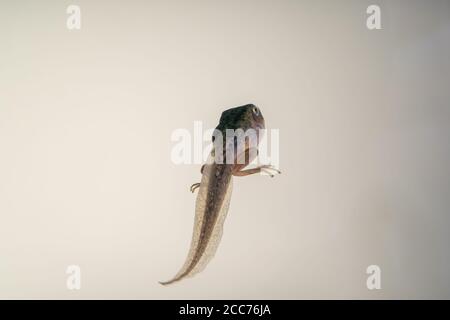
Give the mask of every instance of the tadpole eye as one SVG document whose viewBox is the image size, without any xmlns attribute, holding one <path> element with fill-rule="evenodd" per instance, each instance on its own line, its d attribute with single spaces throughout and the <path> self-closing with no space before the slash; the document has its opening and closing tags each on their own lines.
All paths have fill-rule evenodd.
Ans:
<svg viewBox="0 0 450 320">
<path fill-rule="evenodd" d="M 252 112 L 257 116 L 259 115 L 259 110 L 256 106 L 252 108 Z"/>
</svg>

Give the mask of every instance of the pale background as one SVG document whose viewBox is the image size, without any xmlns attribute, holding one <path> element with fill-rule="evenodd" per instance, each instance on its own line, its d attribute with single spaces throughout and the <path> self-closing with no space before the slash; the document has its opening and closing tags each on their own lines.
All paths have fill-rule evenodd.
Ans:
<svg viewBox="0 0 450 320">
<path fill-rule="evenodd" d="M 450 85 L 450 1 L 176 1 L 0 1 L 0 298 L 89 298 L 188 299 L 245 298 L 289 299 L 318 298 L 450 298 Z M 252 102 L 260 106 L 268 128 L 280 129 L 280 164 L 283 174 L 273 179 L 261 176 L 235 179 L 233 199 L 218 254 L 202 274 L 170 287 L 162 287 L 156 281 L 170 279 L 183 264 L 191 237 L 195 198 L 187 188 L 200 179 L 200 165 L 174 165 L 170 159 L 172 130 L 179 128 L 192 129 L 194 120 L 202 120 L 207 127 L 215 126 L 223 109 Z M 82 290 L 67 291 L 65 270 L 70 263 L 82 266 Z M 66 7 L 72 3 L 82 7 L 82 30 L 69 32 L 66 27 Z M 381 5 L 383 30 L 368 31 L 365 24 L 367 5 Z M 382 290 L 370 291 L 366 288 L 366 266 L 377 263 L 382 269 Z"/>
</svg>

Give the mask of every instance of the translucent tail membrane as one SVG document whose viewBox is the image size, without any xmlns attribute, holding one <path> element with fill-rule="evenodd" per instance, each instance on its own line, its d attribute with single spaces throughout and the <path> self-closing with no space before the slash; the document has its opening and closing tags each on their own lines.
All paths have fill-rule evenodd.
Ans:
<svg viewBox="0 0 450 320">
<path fill-rule="evenodd" d="M 214 256 L 216 252 L 222 236 L 224 223 L 229 207 L 233 185 L 231 170 L 230 166 L 224 165 L 218 165 L 213 162 L 214 158 L 211 154 L 205 165 L 196 202 L 193 235 L 189 252 L 184 264 L 180 270 L 173 279 L 165 282 L 159 282 L 164 286 L 194 275 L 202 271 Z"/>
</svg>

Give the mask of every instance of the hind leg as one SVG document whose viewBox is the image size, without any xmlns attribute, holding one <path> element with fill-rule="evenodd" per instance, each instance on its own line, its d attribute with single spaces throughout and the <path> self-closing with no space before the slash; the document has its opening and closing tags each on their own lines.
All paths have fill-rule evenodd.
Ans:
<svg viewBox="0 0 450 320">
<path fill-rule="evenodd" d="M 281 172 L 277 169 L 270 165 L 264 165 L 259 167 L 243 170 L 238 170 L 234 172 L 233 173 L 234 176 L 246 176 L 254 174 L 263 172 L 268 174 L 271 176 L 269 177 L 274 177 L 274 173 L 281 174 Z"/>
<path fill-rule="evenodd" d="M 191 185 L 190 190 L 193 194 L 197 188 L 198 189 L 200 187 L 200 183 L 193 183 L 195 184 Z"/>
<path fill-rule="evenodd" d="M 254 149 L 247 149 L 244 153 L 240 154 L 237 158 L 238 160 L 233 169 L 233 176 L 246 176 L 258 173 L 266 173 L 272 177 L 276 174 L 282 173 L 272 165 L 263 165 L 256 168 L 244 169 L 254 158 L 258 154 L 258 150 Z"/>
<path fill-rule="evenodd" d="M 193 183 L 195 184 L 191 185 L 190 190 L 192 193 L 196 192 L 194 191 L 200 187 L 200 183 Z M 200 171 L 202 175 L 204 170 L 205 165 L 202 165 L 202 166 Z"/>
</svg>

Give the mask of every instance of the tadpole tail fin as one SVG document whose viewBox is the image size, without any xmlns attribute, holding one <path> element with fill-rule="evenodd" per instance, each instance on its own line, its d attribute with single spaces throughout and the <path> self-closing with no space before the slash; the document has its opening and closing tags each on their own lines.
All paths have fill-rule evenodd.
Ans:
<svg viewBox="0 0 450 320">
<path fill-rule="evenodd" d="M 193 233 L 190 247 L 188 255 L 183 266 L 175 276 L 171 280 L 158 282 L 162 285 L 168 285 L 194 275 L 202 271 L 213 257 L 216 252 L 222 236 L 223 226 L 228 210 L 230 202 L 232 190 L 232 177 L 230 173 L 228 182 L 220 192 L 225 192 L 222 198 L 221 205 L 216 206 L 215 212 L 209 212 L 207 204 L 207 198 L 209 189 L 209 185 L 216 177 L 215 173 L 217 169 L 215 164 L 205 166 L 196 202 L 196 206 Z M 207 237 L 201 235 L 203 224 L 204 226 L 206 214 L 209 217 L 214 216 L 213 224 Z"/>
</svg>

